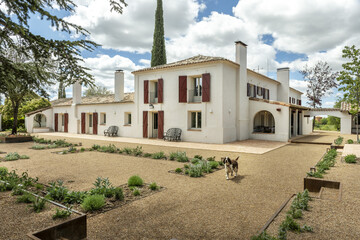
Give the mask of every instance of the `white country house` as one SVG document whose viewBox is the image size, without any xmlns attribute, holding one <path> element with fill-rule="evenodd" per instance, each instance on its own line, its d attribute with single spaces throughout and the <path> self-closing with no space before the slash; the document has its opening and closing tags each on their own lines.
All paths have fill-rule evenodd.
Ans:
<svg viewBox="0 0 360 240">
<path fill-rule="evenodd" d="M 103 135 L 104 130 L 113 125 L 119 126 L 118 136 L 138 138 L 162 138 L 166 130 L 170 128 L 180 128 L 182 132 L 181 141 L 212 143 L 226 143 L 240 140 L 253 139 L 280 141 L 287 141 L 295 136 L 309 134 L 312 130 L 311 118 L 316 112 L 310 113 L 309 108 L 302 106 L 301 101 L 301 92 L 289 86 L 289 68 L 282 68 L 277 70 L 277 79 L 275 80 L 247 68 L 247 45 L 237 40 L 236 45 L 236 62 L 220 57 L 196 56 L 185 60 L 154 67 L 142 69 L 133 72 L 134 78 L 134 93 L 124 93 L 124 73 L 120 70 L 115 72 L 114 94 L 110 95 L 93 97 L 82 97 L 81 85 L 73 84 L 73 98 L 69 98 L 52 101 L 52 107 L 26 114 L 26 127 L 29 132 L 41 132 L 48 131 Z"/>
</svg>

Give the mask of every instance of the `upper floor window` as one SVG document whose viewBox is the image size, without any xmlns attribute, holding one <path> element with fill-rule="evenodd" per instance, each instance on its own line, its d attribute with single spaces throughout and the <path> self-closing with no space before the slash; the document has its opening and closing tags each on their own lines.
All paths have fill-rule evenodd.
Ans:
<svg viewBox="0 0 360 240">
<path fill-rule="evenodd" d="M 92 127 L 93 123 L 93 115 L 91 114 L 89 114 L 89 127 Z"/>
<path fill-rule="evenodd" d="M 150 84 L 150 103 L 158 103 L 158 82 L 156 81 L 151 81 Z"/>
<path fill-rule="evenodd" d="M 198 78 L 194 78 L 194 96 L 202 96 L 202 78 L 200 77 L 196 77 Z"/>
<path fill-rule="evenodd" d="M 62 126 L 64 126 L 65 120 L 65 115 L 63 114 L 61 115 L 62 119 Z"/>
<path fill-rule="evenodd" d="M 202 77 L 193 77 L 195 78 L 191 78 L 191 87 L 189 91 L 189 102 L 193 103 L 196 102 L 201 102 L 202 100 L 202 90 L 203 92 L 202 85 Z"/>
</svg>

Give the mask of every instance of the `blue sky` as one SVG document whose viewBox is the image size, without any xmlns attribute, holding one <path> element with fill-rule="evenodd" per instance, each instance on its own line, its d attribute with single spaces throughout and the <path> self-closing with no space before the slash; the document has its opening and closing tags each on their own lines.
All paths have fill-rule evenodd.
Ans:
<svg viewBox="0 0 360 240">
<path fill-rule="evenodd" d="M 240 40 L 248 44 L 248 68 L 257 70 L 272 77 L 276 78 L 276 69 L 280 67 L 290 67 L 291 86 L 305 92 L 307 87 L 299 71 L 307 64 L 311 66 L 320 60 L 328 62 L 333 69 L 339 71 L 343 62 L 341 51 L 344 46 L 352 44 L 360 45 L 360 33 L 353 29 L 360 29 L 359 13 L 360 5 L 359 0 L 345 0 L 341 2 L 334 0 L 322 1 L 301 0 L 294 2 L 283 0 L 229 0 L 225 1 L 215 0 L 163 0 L 164 8 L 165 30 L 168 62 L 176 61 L 199 54 L 225 57 L 234 61 L 234 41 Z M 112 89 L 114 71 L 119 68 L 125 70 L 125 86 L 127 91 L 133 91 L 133 82 L 131 71 L 148 66 L 150 58 L 156 1 L 146 0 L 128 1 L 129 6 L 125 8 L 123 14 L 110 13 L 108 1 L 100 0 L 76 0 L 75 14 L 56 10 L 51 11 L 71 22 L 82 26 L 91 32 L 90 39 L 103 45 L 92 52 L 83 51 L 84 65 L 91 68 L 97 83 Z M 35 15 L 30 22 L 30 30 L 47 38 L 64 39 L 76 39 L 76 35 L 70 36 L 61 32 L 54 31 L 46 20 L 41 20 Z M 323 100 L 323 107 L 332 107 L 337 97 L 342 95 L 334 89 L 331 94 L 327 95 Z M 67 95 L 71 97 L 71 88 L 67 88 Z M 303 96 L 303 102 L 307 101 Z M 312 9 L 308 8 L 311 3 Z"/>
</svg>

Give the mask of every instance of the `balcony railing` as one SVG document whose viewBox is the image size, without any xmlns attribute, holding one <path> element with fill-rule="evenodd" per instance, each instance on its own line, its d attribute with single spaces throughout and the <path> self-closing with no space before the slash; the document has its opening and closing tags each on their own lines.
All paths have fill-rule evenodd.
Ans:
<svg viewBox="0 0 360 240">
<path fill-rule="evenodd" d="M 150 102 L 148 103 L 158 103 L 158 99 L 155 92 L 150 92 Z"/>
<path fill-rule="evenodd" d="M 202 102 L 202 96 L 195 96 L 198 95 L 195 90 L 189 90 L 188 93 L 189 99 L 189 103 L 195 103 Z"/>
</svg>

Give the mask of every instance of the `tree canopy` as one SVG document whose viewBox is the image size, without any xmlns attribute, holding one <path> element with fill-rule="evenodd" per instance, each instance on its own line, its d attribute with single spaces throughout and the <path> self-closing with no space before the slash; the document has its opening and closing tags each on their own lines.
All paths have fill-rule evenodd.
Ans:
<svg viewBox="0 0 360 240">
<path fill-rule="evenodd" d="M 336 79 L 338 75 L 338 72 L 333 72 L 331 67 L 325 62 L 319 61 L 312 68 L 306 65 L 302 71 L 300 71 L 304 78 L 308 83 L 306 94 L 308 100 L 308 104 L 314 108 L 321 107 L 322 103 L 322 97 L 331 89 L 337 86 Z"/>
<path fill-rule="evenodd" d="M 89 87 L 86 91 L 85 89 L 84 95 L 85 97 L 94 96 L 105 95 L 112 94 L 112 92 L 105 87 L 104 86 L 96 85 L 91 87 Z"/>
<path fill-rule="evenodd" d="M 160 65 L 166 64 L 167 60 L 166 59 L 166 50 L 165 43 L 164 30 L 163 11 L 162 0 L 157 0 L 157 6 L 155 16 L 155 26 L 153 38 L 152 54 L 151 59 L 151 65 L 152 67 Z"/>
</svg>

